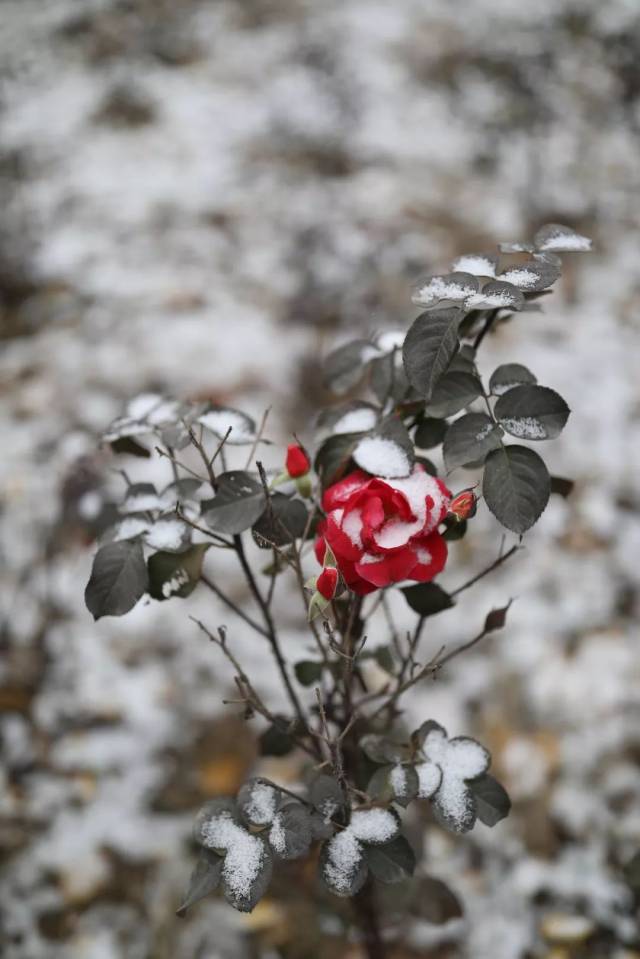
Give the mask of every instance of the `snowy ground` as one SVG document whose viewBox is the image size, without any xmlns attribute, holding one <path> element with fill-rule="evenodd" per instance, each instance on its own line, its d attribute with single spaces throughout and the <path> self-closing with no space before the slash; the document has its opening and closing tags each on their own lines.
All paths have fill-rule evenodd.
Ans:
<svg viewBox="0 0 640 959">
<path fill-rule="evenodd" d="M 570 501 L 554 500 L 521 556 L 434 625 L 429 648 L 470 636 L 491 606 L 516 596 L 507 629 L 411 698 L 411 712 L 485 741 L 517 804 L 508 823 L 455 842 L 428 827 L 425 840 L 431 872 L 448 880 L 468 904 L 465 924 L 418 931 L 416 954 L 473 959 L 637 957 L 640 940 L 620 868 L 640 844 L 640 710 L 637 632 L 640 531 L 640 388 L 638 384 L 640 221 L 640 16 L 635 0 L 538 0 L 331 2 L 313 5 L 289 0 L 159 3 L 4 0 L 0 25 L 0 195 L 1 419 L 2 423 L 0 581 L 3 588 L 0 828 L 5 873 L 0 897 L 9 959 L 183 959 L 254 955 L 258 938 L 269 956 L 294 956 L 284 907 L 276 897 L 253 921 L 239 921 L 214 902 L 182 925 L 172 917 L 191 858 L 186 839 L 193 810 L 208 794 L 233 788 L 252 762 L 255 745 L 242 723 L 218 706 L 229 676 L 186 619 L 194 611 L 214 624 L 230 618 L 199 592 L 183 603 L 142 605 L 126 618 L 93 624 L 81 601 L 91 559 L 92 491 L 114 481 L 95 437 L 130 397 L 150 388 L 233 401 L 256 414 L 273 403 L 272 438 L 305 431 L 319 393 L 316 357 L 337 337 L 409 321 L 408 286 L 418 272 L 448 264 L 454 254 L 524 237 L 545 220 L 569 222 L 595 238 L 597 253 L 572 265 L 542 314 L 519 318 L 486 346 L 483 364 L 523 359 L 546 385 L 559 388 L 574 411 L 563 437 L 548 448 L 554 471 L 578 480 Z M 497 551 L 500 532 L 483 511 L 442 580 L 454 586 Z M 554 913 L 581 918 L 592 936 L 582 952 L 555 945 L 549 926 Z M 280 606 L 291 648 L 299 644 L 301 619 L 284 596 Z M 237 627 L 238 641 L 274 693 L 257 650 Z"/>
</svg>

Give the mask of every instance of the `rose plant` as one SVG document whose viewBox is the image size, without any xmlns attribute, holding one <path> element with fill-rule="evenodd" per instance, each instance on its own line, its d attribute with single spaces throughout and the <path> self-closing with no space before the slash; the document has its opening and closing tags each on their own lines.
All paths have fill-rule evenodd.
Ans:
<svg viewBox="0 0 640 959">
<path fill-rule="evenodd" d="M 327 390 L 339 399 L 318 415 L 312 457 L 298 441 L 289 445 L 274 471 L 265 470 L 260 452 L 265 443 L 266 415 L 259 426 L 242 411 L 210 403 L 177 401 L 153 395 L 138 397 L 102 437 L 115 453 L 146 459 L 157 452 L 170 471 L 165 488 L 128 479 L 116 523 L 103 532 L 85 595 L 93 617 L 126 614 L 145 594 L 159 602 L 187 597 L 199 586 L 212 592 L 240 628 L 269 646 L 282 686 L 282 702 L 267 704 L 226 627 L 195 622 L 228 659 L 245 719 L 260 723 L 259 740 L 263 755 L 292 753 L 299 758 L 300 786 L 293 790 L 258 776 L 245 783 L 236 797 L 213 798 L 197 815 L 194 836 L 199 856 L 179 915 L 219 888 L 234 908 L 250 912 L 268 888 L 277 862 L 317 856 L 322 885 L 338 898 L 351 898 L 363 945 L 371 959 L 384 957 L 387 941 L 400 938 L 412 914 L 443 922 L 461 913 L 457 896 L 417 864 L 419 845 L 408 840 L 402 823 L 414 803 L 429 803 L 436 821 L 452 832 L 465 833 L 479 821 L 493 827 L 507 815 L 511 804 L 503 788 L 489 772 L 491 755 L 472 738 L 451 736 L 433 719 L 409 733 L 402 723 L 402 696 L 505 624 L 508 606 L 488 611 L 480 629 L 460 645 L 426 660 L 420 647 L 425 620 L 454 606 L 457 594 L 475 585 L 519 551 L 523 534 L 538 520 L 552 492 L 568 495 L 571 481 L 549 475 L 543 459 L 529 444 L 557 437 L 570 415 L 565 401 L 519 362 L 500 365 L 484 383 L 476 359 L 484 339 L 518 312 L 529 312 L 561 275 L 560 253 L 586 251 L 591 243 L 564 226 L 542 226 L 531 243 L 503 244 L 497 253 L 459 256 L 449 273 L 425 277 L 414 286 L 413 302 L 422 309 L 408 329 L 350 341 L 330 353 L 324 365 Z M 480 503 L 488 508 L 513 541 L 489 566 L 450 593 L 434 582 L 466 533 Z M 288 576 L 304 608 L 314 656 L 291 663 L 285 656 L 272 599 Z M 392 590 L 400 591 L 417 620 L 406 641 L 376 615 Z M 240 605 L 225 591 L 219 572 L 235 563 L 254 605 Z M 363 665 L 374 660 L 387 679 L 372 686 Z M 479 476 L 476 487 L 458 481 L 458 469 L 474 469 Z M 379 884 L 396 884 L 405 898 L 379 896 Z M 425 454 L 441 448 L 445 479 Z"/>
</svg>

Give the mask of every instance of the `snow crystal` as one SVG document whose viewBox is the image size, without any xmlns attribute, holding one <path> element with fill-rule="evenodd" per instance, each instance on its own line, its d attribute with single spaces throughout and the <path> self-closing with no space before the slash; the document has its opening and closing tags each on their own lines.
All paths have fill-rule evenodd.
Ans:
<svg viewBox="0 0 640 959">
<path fill-rule="evenodd" d="M 160 406 L 163 402 L 163 398 L 160 394 L 150 393 L 143 393 L 132 399 L 127 405 L 126 411 L 128 416 L 136 420 L 145 420 L 149 413 Z"/>
<path fill-rule="evenodd" d="M 406 770 L 402 765 L 398 764 L 392 768 L 389 777 L 389 782 L 395 796 L 402 797 L 406 794 L 407 788 L 407 774 Z"/>
<path fill-rule="evenodd" d="M 461 282 L 447 282 L 445 277 L 437 276 L 431 278 L 429 282 L 423 286 L 417 288 L 412 296 L 412 302 L 420 304 L 429 304 L 443 299 L 450 300 L 462 300 L 471 294 L 475 292 L 474 288 Z"/>
<path fill-rule="evenodd" d="M 377 415 L 375 410 L 368 407 L 353 410 L 346 413 L 333 425 L 332 432 L 335 434 L 342 434 L 368 431 L 375 426 L 377 419 Z"/>
<path fill-rule="evenodd" d="M 240 413 L 232 410 L 212 410 L 198 416 L 198 422 L 204 426 L 222 440 L 230 429 L 232 430 L 226 442 L 230 444 L 250 442 L 256 438 L 249 419 Z"/>
<path fill-rule="evenodd" d="M 383 843 L 393 838 L 398 833 L 398 823 L 396 818 L 389 810 L 382 808 L 373 808 L 366 810 L 357 810 L 352 813 L 349 829 L 357 839 L 366 842 Z"/>
<path fill-rule="evenodd" d="M 284 853 L 286 848 L 286 832 L 283 824 L 282 817 L 279 813 L 274 819 L 269 834 L 269 841 L 273 849 L 280 854 Z"/>
<path fill-rule="evenodd" d="M 103 502 L 102 496 L 96 491 L 88 491 L 79 499 L 77 508 L 80 516 L 86 520 L 91 520 L 96 518 L 100 512 Z"/>
<path fill-rule="evenodd" d="M 149 424 L 135 420 L 129 417 L 122 417 L 113 421 L 107 430 L 103 433 L 102 438 L 105 442 L 113 442 L 119 438 L 136 436 L 145 434 L 150 432 Z"/>
<path fill-rule="evenodd" d="M 156 493 L 146 492 L 132 493 L 125 498 L 124 509 L 128 512 L 142 512 L 163 509 L 167 504 L 166 498 L 160 496 Z"/>
<path fill-rule="evenodd" d="M 234 821 L 229 813 L 224 812 L 207 822 L 202 829 L 203 843 L 213 849 L 226 851 L 222 874 L 227 888 L 237 898 L 246 898 L 250 896 L 252 886 L 259 874 L 265 855 L 265 846 L 260 838 L 252 835 Z"/>
<path fill-rule="evenodd" d="M 428 735 L 423 746 L 425 756 L 440 767 L 442 777 L 440 785 L 435 795 L 436 806 L 445 819 L 455 828 L 462 830 L 467 826 L 473 801 L 465 782 L 482 774 L 489 766 L 489 754 L 477 743 L 468 739 L 460 739 L 448 740 L 445 734 L 438 730 L 432 730 Z"/>
<path fill-rule="evenodd" d="M 404 477 L 410 470 L 410 463 L 407 455 L 404 450 L 393 441 L 380 437 L 365 437 L 358 445 L 354 453 L 354 458 L 357 464 L 371 474 L 384 477 Z"/>
<path fill-rule="evenodd" d="M 481 442 L 493 431 L 494 427 L 494 423 L 488 423 L 476 434 L 475 438 L 476 442 Z"/>
<path fill-rule="evenodd" d="M 536 285 L 540 278 L 538 274 L 524 267 L 510 270 L 501 275 L 500 279 L 505 282 L 509 282 L 519 288 L 525 290 L 530 289 Z"/>
<path fill-rule="evenodd" d="M 431 563 L 432 559 L 432 555 L 428 550 L 423 547 L 420 547 L 415 550 L 419 563 L 423 565 L 427 565 Z"/>
<path fill-rule="evenodd" d="M 155 549 L 162 550 L 178 550 L 184 543 L 187 531 L 187 527 L 185 523 L 178 519 L 168 518 L 157 522 L 146 535 L 146 541 L 149 546 Z"/>
<path fill-rule="evenodd" d="M 451 267 L 452 272 L 466 272 L 474 275 L 494 277 L 496 268 L 495 264 L 490 258 L 475 254 L 469 254 L 461 256 L 455 260 Z"/>
<path fill-rule="evenodd" d="M 272 786 L 267 783 L 258 781 L 252 787 L 250 791 L 248 800 L 245 806 L 245 812 L 250 821 L 256 825 L 265 825 L 272 822 L 275 814 L 278 796 L 277 790 Z"/>
<path fill-rule="evenodd" d="M 357 872 L 363 856 L 362 846 L 350 828 L 347 828 L 333 836 L 327 845 L 327 860 L 324 867 L 325 876 L 331 887 L 338 893 L 349 894 L 353 880 Z"/>
<path fill-rule="evenodd" d="M 429 798 L 434 795 L 441 783 L 442 775 L 440 768 L 432 762 L 426 762 L 417 765 L 415 767 L 419 782 L 418 795 L 421 798 Z"/>
<path fill-rule="evenodd" d="M 519 438 L 532 439 L 545 439 L 547 436 L 547 432 L 542 423 L 538 420 L 532 417 L 520 417 L 516 418 L 502 418 L 501 423 L 509 433 Z"/>
<path fill-rule="evenodd" d="M 165 598 L 168 598 L 172 595 L 177 592 L 185 585 L 189 582 L 189 575 L 183 568 L 179 568 L 174 574 L 172 578 L 164 582 L 162 586 L 162 593 Z"/>
</svg>

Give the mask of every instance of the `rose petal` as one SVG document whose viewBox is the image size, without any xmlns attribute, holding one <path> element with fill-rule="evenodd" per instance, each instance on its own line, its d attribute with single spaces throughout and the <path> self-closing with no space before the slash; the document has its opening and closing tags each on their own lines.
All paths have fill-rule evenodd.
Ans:
<svg viewBox="0 0 640 959">
<path fill-rule="evenodd" d="M 445 568 L 448 552 L 447 543 L 437 530 L 424 537 L 415 540 L 410 544 L 416 556 L 417 562 L 411 572 L 411 578 L 419 582 L 429 582 Z"/>
<path fill-rule="evenodd" d="M 416 564 L 415 552 L 407 546 L 403 551 L 377 557 L 373 554 L 365 554 L 361 562 L 356 563 L 355 567 L 356 571 L 362 578 L 378 587 L 383 587 L 409 578 Z"/>
<path fill-rule="evenodd" d="M 368 485 L 371 480 L 369 475 L 360 470 L 356 470 L 328 488 L 323 495 L 322 505 L 325 512 L 329 512 L 339 507 L 344 506 L 350 497 L 361 488 Z"/>
</svg>

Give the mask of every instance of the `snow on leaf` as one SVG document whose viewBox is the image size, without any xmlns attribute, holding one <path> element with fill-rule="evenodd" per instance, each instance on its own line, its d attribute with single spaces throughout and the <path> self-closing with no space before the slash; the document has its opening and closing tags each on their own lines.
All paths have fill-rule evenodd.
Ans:
<svg viewBox="0 0 640 959">
<path fill-rule="evenodd" d="M 355 810 L 352 814 L 349 827 L 356 838 L 364 842 L 374 844 L 381 844 L 395 838 L 399 830 L 399 823 L 397 818 L 390 810 L 378 807 L 364 810 Z"/>
<path fill-rule="evenodd" d="M 252 779 L 243 785 L 238 794 L 238 804 L 244 816 L 252 825 L 261 826 L 269 824 L 273 821 L 276 813 L 280 794 L 275 786 L 262 779 Z"/>
<path fill-rule="evenodd" d="M 560 224 L 550 223 L 540 228 L 534 237 L 534 243 L 538 251 L 567 252 L 589 252 L 592 247 L 591 239 L 579 234 L 570 228 Z"/>
<path fill-rule="evenodd" d="M 498 258 L 491 254 L 471 254 L 465 254 L 457 258 L 451 265 L 451 270 L 468 273 L 477 276 L 482 276 L 495 277 Z"/>
<path fill-rule="evenodd" d="M 324 844 L 321 868 L 322 876 L 328 887 L 338 896 L 347 897 L 354 895 L 363 886 L 367 876 L 367 867 L 364 860 L 363 847 L 349 827 L 336 834 Z"/>
<path fill-rule="evenodd" d="M 434 808 L 438 817 L 447 827 L 456 832 L 465 832 L 473 827 L 477 814 L 475 798 L 465 782 L 478 777 L 488 770 L 490 762 L 490 755 L 485 749 L 473 740 L 461 737 L 449 740 L 444 730 L 432 729 L 426 736 L 423 747 L 425 757 L 440 768 L 442 777 L 439 787 L 433 796 Z"/>
<path fill-rule="evenodd" d="M 256 435 L 256 425 L 252 419 L 240 411 L 230 408 L 219 407 L 211 409 L 199 416 L 197 421 L 221 440 L 229 433 L 226 442 L 230 445 L 241 445 L 254 442 Z"/>
</svg>

